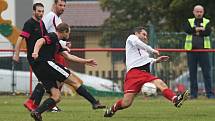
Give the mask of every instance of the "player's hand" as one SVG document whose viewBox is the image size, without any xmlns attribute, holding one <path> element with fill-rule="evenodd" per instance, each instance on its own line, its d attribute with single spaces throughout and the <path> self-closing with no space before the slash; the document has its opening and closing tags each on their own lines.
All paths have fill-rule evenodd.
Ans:
<svg viewBox="0 0 215 121">
<path fill-rule="evenodd" d="M 154 49 L 153 54 L 156 54 L 158 57 L 160 55 L 159 51 L 155 50 Z"/>
<path fill-rule="evenodd" d="M 164 62 L 169 60 L 169 56 L 161 56 L 157 58 L 155 62 L 157 63 Z"/>
<path fill-rule="evenodd" d="M 98 65 L 97 64 L 95 60 L 93 59 L 86 59 L 86 65 L 94 67 Z"/>
<path fill-rule="evenodd" d="M 19 61 L 19 56 L 15 54 L 12 59 L 14 59 L 12 60 L 18 63 Z"/>
<path fill-rule="evenodd" d="M 65 45 L 65 49 L 69 52 L 70 52 L 70 48 L 66 46 Z"/>
<path fill-rule="evenodd" d="M 38 53 L 32 53 L 32 57 L 36 60 L 38 57 L 39 56 Z"/>
</svg>

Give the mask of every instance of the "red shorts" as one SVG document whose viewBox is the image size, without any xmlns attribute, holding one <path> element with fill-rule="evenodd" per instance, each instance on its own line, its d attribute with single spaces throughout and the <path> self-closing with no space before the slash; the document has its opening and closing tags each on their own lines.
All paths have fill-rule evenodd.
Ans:
<svg viewBox="0 0 215 121">
<path fill-rule="evenodd" d="M 59 54 L 55 54 L 55 59 L 56 63 L 60 64 L 66 67 L 68 67 L 68 64 L 63 56 Z"/>
<path fill-rule="evenodd" d="M 142 85 L 143 85 L 148 82 L 150 82 L 156 79 L 158 79 L 158 78 L 147 72 L 139 70 L 140 69 L 132 69 L 128 71 L 125 78 L 124 87 L 124 93 L 139 93 L 140 89 L 141 91 Z"/>
</svg>

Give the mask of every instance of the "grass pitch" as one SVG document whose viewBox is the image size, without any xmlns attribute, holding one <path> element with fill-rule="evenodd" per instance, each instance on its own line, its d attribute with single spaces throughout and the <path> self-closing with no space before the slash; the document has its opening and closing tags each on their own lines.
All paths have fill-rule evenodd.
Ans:
<svg viewBox="0 0 215 121">
<path fill-rule="evenodd" d="M 172 103 L 163 98 L 152 98 L 144 99 L 141 97 L 137 97 L 132 107 L 122 111 L 118 111 L 112 118 L 103 118 L 104 110 L 92 110 L 91 105 L 85 100 L 82 97 L 76 96 L 74 97 L 62 97 L 62 101 L 59 105 L 63 110 L 63 112 L 57 113 L 49 113 L 45 112 L 43 115 L 43 121 L 215 121 L 215 100 L 207 99 L 203 97 L 197 100 L 190 100 L 186 101 L 182 107 L 178 109 L 174 107 Z M 0 121 L 35 121 L 30 117 L 30 113 L 23 107 L 23 103 L 27 97 L 25 96 L 0 96 Z M 105 104 L 110 105 L 114 103 L 118 98 L 109 97 L 105 98 L 101 98 L 97 97 Z"/>
</svg>

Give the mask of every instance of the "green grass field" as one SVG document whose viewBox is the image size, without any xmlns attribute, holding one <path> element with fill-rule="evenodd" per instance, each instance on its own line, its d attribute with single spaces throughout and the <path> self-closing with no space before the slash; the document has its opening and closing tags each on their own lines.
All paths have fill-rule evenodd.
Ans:
<svg viewBox="0 0 215 121">
<path fill-rule="evenodd" d="M 126 110 L 120 111 L 115 114 L 113 118 L 104 118 L 103 116 L 104 110 L 92 110 L 90 105 L 87 101 L 80 97 L 75 97 L 62 97 L 62 102 L 58 105 L 65 111 L 58 113 L 49 113 L 45 112 L 43 115 L 43 121 L 215 121 L 215 100 L 210 100 L 203 97 L 197 100 L 187 100 L 182 107 L 178 109 L 173 106 L 170 102 L 163 98 L 159 98 L 153 99 L 149 98 L 144 100 L 142 97 L 138 97 L 135 101 L 132 107 Z M 28 111 L 23 107 L 23 103 L 27 97 L 25 96 L 0 96 L 0 121 L 34 121 L 30 116 Z M 99 98 L 104 104 L 110 105 L 115 102 L 118 98 L 114 98 L 108 97 L 110 98 Z"/>
</svg>

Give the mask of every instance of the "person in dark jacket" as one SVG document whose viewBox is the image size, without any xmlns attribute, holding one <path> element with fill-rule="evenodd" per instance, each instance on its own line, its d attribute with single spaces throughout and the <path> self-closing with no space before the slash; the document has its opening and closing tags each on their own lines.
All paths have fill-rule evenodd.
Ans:
<svg viewBox="0 0 215 121">
<path fill-rule="evenodd" d="M 184 25 L 184 29 L 187 34 L 184 48 L 185 50 L 202 49 L 210 49 L 211 47 L 210 37 L 209 37 L 211 33 L 211 29 L 210 20 L 204 17 L 203 18 L 204 13 L 204 9 L 203 6 L 199 5 L 196 5 L 193 10 L 194 18 L 189 18 L 185 24 Z M 203 76 L 204 77 L 205 89 L 207 98 L 215 98 L 213 91 L 212 93 L 211 81 L 210 68 L 210 64 L 208 52 L 187 52 L 188 66 L 189 67 L 190 81 L 191 99 L 197 99 L 198 95 L 198 89 L 197 76 L 198 64 L 199 64 L 202 70 Z"/>
</svg>

